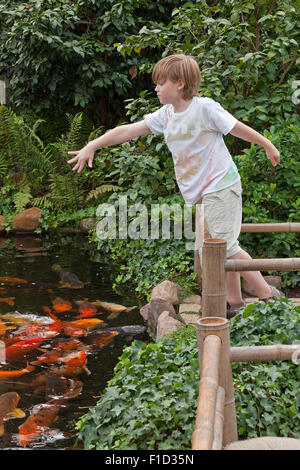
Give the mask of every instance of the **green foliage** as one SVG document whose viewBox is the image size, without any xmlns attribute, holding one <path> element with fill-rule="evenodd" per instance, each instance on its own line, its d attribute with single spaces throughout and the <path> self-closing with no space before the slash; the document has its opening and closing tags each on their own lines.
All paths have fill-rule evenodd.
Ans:
<svg viewBox="0 0 300 470">
<path fill-rule="evenodd" d="M 234 158 L 238 168 L 241 176 L 243 189 L 243 223 L 296 222 L 300 219 L 300 187 L 299 176 L 300 172 L 299 151 L 299 139 L 300 123 L 299 119 L 295 124 L 288 120 L 277 119 L 276 125 L 272 125 L 269 130 L 264 131 L 264 136 L 272 141 L 279 150 L 281 155 L 281 162 L 275 169 L 267 159 L 263 148 L 252 144 L 250 148 L 245 150 L 239 155 Z M 276 233 L 252 234 L 241 234 L 240 238 L 241 244 L 256 258 L 277 258 L 300 257 L 300 240 L 297 233 Z M 299 282 L 299 274 L 295 273 L 280 273 L 284 280 L 285 285 L 295 287 Z"/>
<path fill-rule="evenodd" d="M 198 392 L 199 370 L 197 357 L 198 353 L 195 328 L 189 328 L 188 332 L 179 333 L 163 340 L 148 344 L 136 341 L 124 350 L 119 362 L 115 368 L 113 378 L 108 384 L 102 397 L 94 407 L 77 422 L 78 438 L 84 442 L 85 449 L 111 450 L 134 449 L 166 449 L 175 450 L 190 449 L 192 434 L 194 429 Z M 233 364 L 233 376 L 235 391 L 239 438 L 267 435 L 289 436 L 300 438 L 299 399 L 299 365 L 286 361 L 266 363 L 248 363 Z M 300 339 L 300 309 L 286 299 L 265 305 L 261 302 L 249 306 L 230 322 L 231 346 L 243 345 L 272 344 L 280 341 L 284 344 L 294 342 Z"/>
<path fill-rule="evenodd" d="M 86 449 L 108 450 L 115 449 L 180 449 L 187 448 L 194 424 L 195 408 L 198 392 L 198 371 L 197 350 L 195 340 L 188 344 L 169 339 L 147 345 L 136 340 L 131 346 L 124 349 L 121 359 L 115 369 L 115 377 L 109 384 L 106 392 L 96 408 L 91 410 L 80 421 L 76 426 L 80 430 L 79 438 L 84 440 Z"/>
<path fill-rule="evenodd" d="M 239 119 L 248 122 L 259 130 L 269 126 L 277 115 L 285 118 L 297 115 L 299 100 L 293 98 L 297 84 L 297 72 L 300 59 L 298 53 L 298 36 L 299 10 L 296 0 L 282 1 L 260 0 L 254 4 L 248 1 L 226 0 L 222 2 L 208 2 L 198 1 L 185 3 L 173 9 L 171 21 L 167 26 L 162 28 L 159 24 L 146 26 L 140 30 L 138 34 L 128 36 L 125 42 L 117 44 L 117 49 L 124 54 L 134 54 L 141 49 L 140 69 L 149 72 L 154 64 L 144 59 L 144 50 L 151 51 L 159 47 L 163 49 L 162 56 L 177 53 L 191 54 L 198 59 L 203 79 L 200 90 L 203 95 L 211 97 L 219 102 Z"/>
<path fill-rule="evenodd" d="M 54 142 L 45 144 L 38 135 L 38 128 L 41 122 L 37 120 L 29 126 L 23 117 L 18 116 L 9 108 L 3 105 L 0 108 L 0 142 L 1 146 L 0 163 L 0 174 L 1 194 L 5 200 L 2 204 L 1 212 L 5 214 L 22 211 L 29 203 L 38 207 L 51 209 L 55 212 L 69 208 L 79 208 L 85 206 L 85 197 L 93 186 L 92 181 L 87 185 L 88 169 L 79 175 L 72 173 L 66 161 L 68 157 L 66 152 L 71 148 L 80 148 L 84 143 L 84 139 L 90 140 L 90 135 L 96 135 L 96 128 L 86 136 L 86 128 L 83 121 L 83 115 L 80 113 L 72 117 L 68 114 L 69 127 L 68 131 Z"/>
<path fill-rule="evenodd" d="M 271 361 L 267 363 L 233 363 L 233 373 L 234 377 L 236 406 L 238 421 L 238 431 L 240 438 L 249 438 L 263 435 L 291 437 L 300 438 L 300 418 L 299 414 L 300 398 L 299 386 L 300 374 L 299 364 L 288 361 Z M 236 346 L 247 345 L 288 344 L 299 343 L 300 337 L 300 307 L 293 307 L 290 301 L 283 299 L 272 304 L 270 303 L 266 305 L 261 302 L 248 306 L 237 316 L 231 322 L 231 344 Z"/>
<path fill-rule="evenodd" d="M 109 126 L 116 121 L 116 117 L 123 114 L 123 99 L 140 87 L 139 81 L 130 74 L 130 69 L 139 62 L 133 57 L 122 57 L 114 47 L 115 42 L 125 40 L 128 33 L 134 34 L 145 24 L 149 24 L 153 21 L 168 21 L 171 10 L 179 1 L 166 0 L 158 5 L 154 1 L 138 0 L 120 0 L 116 2 L 112 0 L 75 0 L 71 2 L 60 0 L 49 0 L 45 2 L 38 0 L 25 1 L 13 0 L 2 0 L 0 11 L 0 74 L 6 77 L 8 88 L 9 104 L 21 110 L 31 109 L 41 116 L 86 110 L 93 121 Z"/>
</svg>

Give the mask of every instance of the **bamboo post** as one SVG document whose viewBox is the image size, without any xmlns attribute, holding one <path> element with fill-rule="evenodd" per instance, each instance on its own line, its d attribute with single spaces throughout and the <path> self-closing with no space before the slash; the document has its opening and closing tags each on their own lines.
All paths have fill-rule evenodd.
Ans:
<svg viewBox="0 0 300 470">
<path fill-rule="evenodd" d="M 244 233 L 258 233 L 279 232 L 283 233 L 288 232 L 300 232 L 300 223 L 294 223 L 288 222 L 286 223 L 270 223 L 242 224 L 241 228 L 241 232 Z"/>
<path fill-rule="evenodd" d="M 203 272 L 202 287 L 202 317 L 207 317 L 209 316 L 226 318 L 226 274 L 225 270 L 226 252 L 226 240 L 209 238 L 204 241 L 202 253 L 202 268 Z"/>
<path fill-rule="evenodd" d="M 227 318 L 215 317 L 206 317 L 198 320 L 196 324 L 197 332 L 198 346 L 199 364 L 202 365 L 203 343 L 207 335 L 217 335 L 221 340 L 221 356 L 219 372 L 219 386 L 223 387 L 225 391 L 224 416 L 223 441 L 224 446 L 238 439 L 237 430 L 236 414 L 233 385 L 230 350 L 229 324 Z M 200 370 L 201 375 L 202 377 L 202 370 Z"/>
<path fill-rule="evenodd" d="M 195 430 L 192 437 L 192 449 L 197 450 L 210 450 L 212 447 L 214 436 L 214 427 L 216 408 L 217 394 L 218 390 L 219 370 L 221 347 L 221 341 L 219 337 L 215 335 L 208 335 L 203 342 L 203 350 L 201 366 L 201 378 L 199 384 L 199 392 L 197 409 Z"/>
<path fill-rule="evenodd" d="M 277 344 L 278 345 L 255 346 L 235 347 L 231 347 L 231 362 L 238 362 L 261 361 L 271 361 L 290 360 L 296 355 L 300 357 L 300 344 L 287 345 Z"/>
</svg>

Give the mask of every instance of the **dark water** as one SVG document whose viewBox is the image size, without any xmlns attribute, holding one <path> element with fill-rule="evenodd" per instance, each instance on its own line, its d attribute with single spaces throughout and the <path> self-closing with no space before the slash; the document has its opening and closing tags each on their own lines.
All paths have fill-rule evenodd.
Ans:
<svg viewBox="0 0 300 470">
<path fill-rule="evenodd" d="M 0 301 L 0 314 L 18 311 L 23 314 L 28 313 L 47 316 L 42 307 L 52 307 L 52 298 L 59 297 L 71 301 L 75 310 L 57 315 L 62 320 L 74 320 L 78 314 L 76 300 L 86 299 L 90 302 L 98 300 L 120 304 L 128 307 L 136 305 L 137 308 L 128 312 L 121 312 L 117 318 L 109 319 L 110 312 L 100 309 L 104 314 L 96 317 L 107 323 L 107 327 L 130 325 L 143 325 L 143 320 L 139 313 L 140 304 L 129 289 L 117 293 L 112 290 L 112 285 L 117 274 L 109 264 L 100 259 L 91 259 L 86 239 L 76 236 L 63 236 L 45 240 L 33 239 L 27 236 L 7 239 L 0 238 L 0 277 L 15 277 L 27 280 L 27 284 L 13 285 L 1 282 L 0 299 L 13 297 L 13 305 Z M 76 440 L 75 423 L 91 407 L 95 405 L 108 382 L 113 377 L 113 369 L 122 353 L 124 346 L 130 344 L 134 337 L 118 335 L 102 349 L 89 351 L 86 365 L 92 374 L 88 375 L 84 372 L 78 378 L 82 383 L 82 393 L 77 397 L 70 400 L 61 409 L 57 420 L 46 433 L 29 445 L 26 449 L 72 449 Z M 31 385 L 34 378 L 39 372 L 49 370 L 50 365 L 45 364 L 39 366 L 32 372 L 6 382 L 0 380 L 0 394 L 15 390 L 21 398 L 17 407 L 25 412 L 26 418 L 10 419 L 5 422 L 5 433 L 0 439 L 0 449 L 23 449 L 19 444 L 18 428 L 30 414 L 34 407 L 47 402 L 45 391 L 37 390 Z M 59 286 L 59 274 L 50 268 L 55 264 L 59 264 L 64 270 L 76 274 L 85 285 L 80 289 L 63 288 Z M 27 358 L 2 365 L 2 370 L 17 370 L 25 367 Z M 35 360 L 38 355 L 43 354 L 39 351 L 33 351 L 28 360 Z M 46 340 L 41 346 L 51 347 L 51 341 Z M 148 340 L 143 336 L 136 339 Z"/>
</svg>

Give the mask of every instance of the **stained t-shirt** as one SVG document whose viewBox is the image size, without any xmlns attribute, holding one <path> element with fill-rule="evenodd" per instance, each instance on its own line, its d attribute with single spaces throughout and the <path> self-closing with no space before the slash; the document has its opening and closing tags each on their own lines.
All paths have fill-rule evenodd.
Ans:
<svg viewBox="0 0 300 470">
<path fill-rule="evenodd" d="M 223 189 L 237 182 L 240 178 L 237 168 L 223 140 L 223 136 L 230 132 L 238 120 L 211 98 L 201 97 L 194 97 L 185 112 L 175 113 L 173 105 L 169 104 L 150 114 L 143 117 L 152 134 L 164 134 L 165 141 L 173 157 L 175 172 L 178 185 L 185 201 L 188 206 L 195 204 L 203 195 Z"/>
</svg>

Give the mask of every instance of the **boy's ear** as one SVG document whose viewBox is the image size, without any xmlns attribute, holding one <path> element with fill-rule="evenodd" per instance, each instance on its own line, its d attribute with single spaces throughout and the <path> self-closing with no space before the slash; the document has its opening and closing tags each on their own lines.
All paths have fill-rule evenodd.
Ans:
<svg viewBox="0 0 300 470">
<path fill-rule="evenodd" d="M 179 92 L 180 91 L 184 89 L 185 85 L 185 84 L 180 78 L 177 83 L 178 87 Z"/>
</svg>

